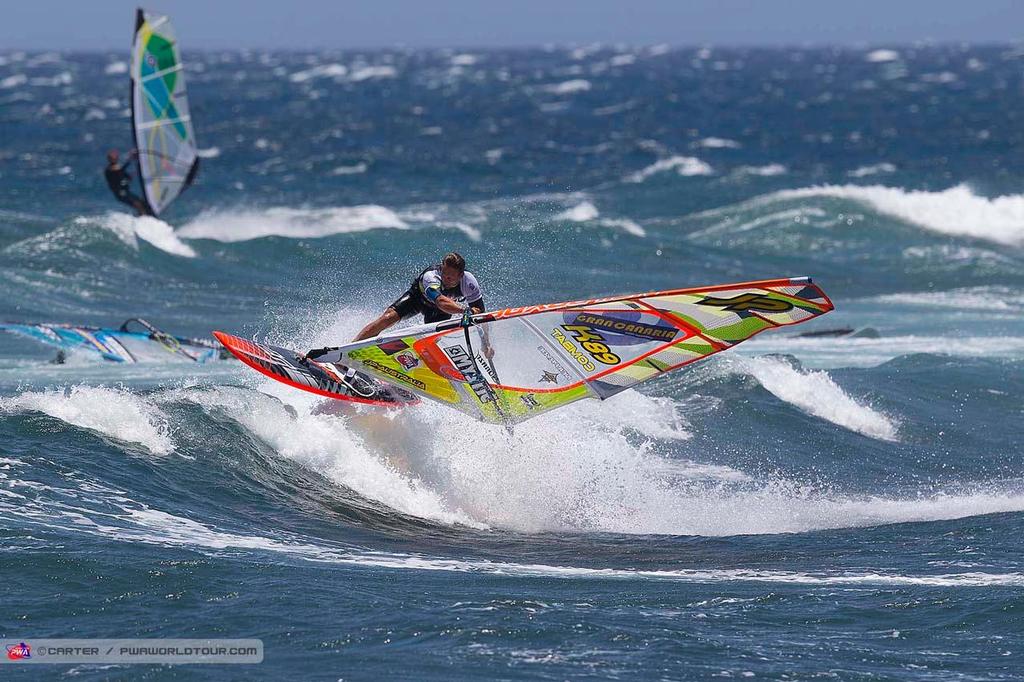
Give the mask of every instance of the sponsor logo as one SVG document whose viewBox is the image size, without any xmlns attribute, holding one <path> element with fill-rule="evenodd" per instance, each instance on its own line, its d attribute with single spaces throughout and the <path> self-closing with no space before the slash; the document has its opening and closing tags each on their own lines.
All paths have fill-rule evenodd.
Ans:
<svg viewBox="0 0 1024 682">
<path fill-rule="evenodd" d="M 670 341 L 679 333 L 676 328 L 638 322 L 632 322 L 606 316 L 588 313 L 579 313 L 573 322 L 577 325 L 586 325 L 596 329 L 659 341 Z"/>
<path fill-rule="evenodd" d="M 729 311 L 739 312 L 750 311 L 775 312 L 784 312 L 793 309 L 793 304 L 787 301 L 760 294 L 747 293 L 728 298 L 707 297 L 696 303 L 700 305 L 719 307 Z"/>
<path fill-rule="evenodd" d="M 548 361 L 556 371 L 553 373 L 545 371 L 539 381 L 547 381 L 558 384 L 558 376 L 561 375 L 569 376 L 568 372 L 558 359 L 550 352 L 546 346 L 541 345 L 536 348 Z M 550 379 L 546 378 L 549 374 L 552 378 Z"/>
<path fill-rule="evenodd" d="M 387 355 L 393 355 L 409 348 L 409 346 L 403 339 L 397 339 L 389 341 L 377 345 L 377 347 Z"/>
<path fill-rule="evenodd" d="M 543 371 L 541 376 L 539 382 L 543 383 L 547 382 L 548 383 L 558 384 L 558 375 L 554 373 L 547 371 Z"/>
<path fill-rule="evenodd" d="M 552 330 L 551 334 L 564 350 L 588 372 L 594 371 L 596 367 L 592 361 L 583 353 L 557 328 Z"/>
<path fill-rule="evenodd" d="M 604 338 L 591 327 L 584 325 L 562 325 L 562 329 L 570 333 L 573 337 L 592 358 L 606 365 L 617 365 L 621 361 L 618 355 L 612 353 Z"/>
<path fill-rule="evenodd" d="M 561 330 L 553 329 L 551 334 L 562 348 L 568 353 L 570 357 L 579 363 L 581 367 L 589 372 L 593 372 L 597 368 L 586 355 L 562 334 Z"/>
<path fill-rule="evenodd" d="M 8 660 L 22 660 L 31 658 L 31 646 L 24 642 L 20 642 L 19 644 L 7 645 L 6 650 Z"/>
<path fill-rule="evenodd" d="M 411 353 L 406 352 L 394 356 L 396 361 L 400 364 L 407 370 L 411 370 L 420 364 L 418 358 Z"/>
<path fill-rule="evenodd" d="M 520 395 L 520 399 L 527 408 L 532 410 L 533 409 L 539 407 L 539 403 L 536 400 L 534 394 L 530 393 Z"/>
<path fill-rule="evenodd" d="M 492 363 L 485 359 L 481 353 L 477 353 L 475 356 L 477 362 L 477 366 L 482 368 L 493 383 L 499 383 L 494 369 L 493 368 Z"/>
<path fill-rule="evenodd" d="M 483 376 L 476 370 L 474 360 L 461 345 L 444 348 L 444 351 L 452 361 L 454 365 L 464 376 L 466 381 L 481 403 L 493 402 L 495 397 Z"/>
<path fill-rule="evenodd" d="M 413 378 L 397 370 L 370 359 L 361 360 L 365 366 L 366 366 L 400 381 L 425 391 L 426 386 L 423 382 Z"/>
</svg>

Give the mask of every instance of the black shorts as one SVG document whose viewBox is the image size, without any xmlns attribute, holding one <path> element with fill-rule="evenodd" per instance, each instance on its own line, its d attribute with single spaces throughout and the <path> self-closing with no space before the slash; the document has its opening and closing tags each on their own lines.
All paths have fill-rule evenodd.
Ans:
<svg viewBox="0 0 1024 682">
<path fill-rule="evenodd" d="M 424 323 L 438 322 L 450 319 L 451 315 L 442 311 L 425 300 L 419 290 L 418 286 L 414 284 L 409 290 L 404 293 L 388 307 L 393 308 L 402 320 L 406 319 L 420 313 L 424 314 Z"/>
<path fill-rule="evenodd" d="M 452 315 L 441 310 L 427 301 L 421 293 L 418 285 L 415 281 L 412 286 L 389 306 L 399 314 L 399 318 L 403 320 L 422 312 L 424 319 L 424 323 L 433 323 L 451 319 Z M 483 299 L 472 304 L 474 308 L 484 309 Z"/>
</svg>

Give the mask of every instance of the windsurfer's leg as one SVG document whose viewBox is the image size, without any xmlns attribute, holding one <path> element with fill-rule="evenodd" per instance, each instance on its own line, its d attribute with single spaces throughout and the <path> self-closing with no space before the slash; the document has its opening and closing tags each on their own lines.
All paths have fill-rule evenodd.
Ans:
<svg viewBox="0 0 1024 682">
<path fill-rule="evenodd" d="M 393 307 L 389 307 L 383 314 L 365 326 L 352 341 L 358 341 L 375 336 L 396 323 L 401 319 L 399 312 Z"/>
<path fill-rule="evenodd" d="M 151 215 L 142 199 L 135 195 L 129 192 L 119 193 L 114 195 L 119 202 L 132 207 L 135 211 L 137 216 Z"/>
<path fill-rule="evenodd" d="M 137 216 L 147 216 L 151 215 L 150 211 L 143 200 L 134 194 L 129 194 L 133 206 L 137 212 Z"/>
</svg>

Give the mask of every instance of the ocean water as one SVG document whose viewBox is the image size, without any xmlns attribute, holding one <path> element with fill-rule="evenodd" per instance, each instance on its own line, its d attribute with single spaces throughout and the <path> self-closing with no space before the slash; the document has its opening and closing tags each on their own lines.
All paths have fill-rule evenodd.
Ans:
<svg viewBox="0 0 1024 682">
<path fill-rule="evenodd" d="M 86 679 L 567 679 L 1019 679 L 1024 646 L 1024 51 L 1010 46 L 872 49 L 558 48 L 519 51 L 191 52 L 183 36 L 195 130 L 205 158 L 198 182 L 160 219 L 129 217 L 110 196 L 101 174 L 105 149 L 129 147 L 126 54 L 0 53 L 0 319 L 112 325 L 140 315 L 179 335 L 204 335 L 216 328 L 302 347 L 345 341 L 403 290 L 412 276 L 449 249 L 464 252 L 491 308 L 772 277 L 810 275 L 834 298 L 836 312 L 803 327 L 767 334 L 706 362 L 601 403 L 589 401 L 523 424 L 513 435 L 432 405 L 388 413 L 342 413 L 230 361 L 201 368 L 174 362 L 119 366 L 81 359 L 52 366 L 50 351 L 18 338 L 0 338 L 0 633 L 1 637 L 253 637 L 265 642 L 265 662 L 254 666 L 39 667 L 4 672 Z M 794 338 L 794 333 L 834 327 L 867 331 L 854 338 Z"/>
</svg>

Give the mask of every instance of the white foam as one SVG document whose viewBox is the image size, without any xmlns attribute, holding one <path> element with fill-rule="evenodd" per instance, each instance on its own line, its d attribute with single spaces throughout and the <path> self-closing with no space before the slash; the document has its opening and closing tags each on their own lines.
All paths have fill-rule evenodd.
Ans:
<svg viewBox="0 0 1024 682">
<path fill-rule="evenodd" d="M 797 407 L 804 412 L 850 430 L 872 438 L 887 441 L 897 441 L 897 425 L 890 417 L 859 402 L 845 393 L 825 371 L 799 370 L 781 358 L 771 357 L 746 358 L 733 355 L 725 366 L 734 365 L 755 378 L 767 390 L 780 399 Z"/>
<path fill-rule="evenodd" d="M 111 212 L 100 216 L 81 216 L 74 219 L 74 224 L 80 226 L 95 225 L 112 233 L 127 245 L 134 249 L 138 249 L 138 239 L 142 239 L 148 243 L 170 254 L 186 257 L 195 257 L 196 253 L 191 247 L 179 240 L 171 226 L 153 217 L 135 217 L 121 212 Z M 55 246 L 54 240 L 48 237 L 45 243 L 37 244 L 37 250 L 48 250 Z"/>
<path fill-rule="evenodd" d="M 553 220 L 557 221 L 584 222 L 597 221 L 598 225 L 620 230 L 628 234 L 640 237 L 646 237 L 646 231 L 633 220 L 621 218 L 600 218 L 600 212 L 590 201 L 584 201 L 554 216 Z"/>
<path fill-rule="evenodd" d="M 169 453 L 174 448 L 166 418 L 154 404 L 139 396 L 122 389 L 84 386 L 73 386 L 69 388 L 34 392 L 25 392 L 11 398 L 0 398 L 0 408 L 7 412 L 24 411 L 41 412 L 72 425 L 89 429 L 116 440 L 141 445 L 154 454 L 161 455 Z"/>
<path fill-rule="evenodd" d="M 94 223 L 112 232 L 132 248 L 138 248 L 136 238 L 140 238 L 157 248 L 169 254 L 191 258 L 197 255 L 192 248 L 180 240 L 170 225 L 151 216 L 134 217 L 121 212 L 111 212 L 101 217 L 77 217 L 74 222 L 79 225 Z"/>
<path fill-rule="evenodd" d="M 645 237 L 646 235 L 644 228 L 634 221 L 629 219 L 617 218 L 602 218 L 598 223 L 604 226 L 620 230 L 628 234 L 639 237 Z"/>
<path fill-rule="evenodd" d="M 27 76 L 23 74 L 16 74 L 0 80 L 0 89 L 11 89 L 26 84 L 28 80 Z"/>
<path fill-rule="evenodd" d="M 560 221 L 583 222 L 589 221 L 597 218 L 600 214 L 597 208 L 590 202 L 584 201 L 569 209 L 553 217 L 553 220 Z"/>
<path fill-rule="evenodd" d="M 582 79 L 575 79 L 545 86 L 544 90 L 552 94 L 561 95 L 571 94 L 588 91 L 593 87 L 589 80 Z"/>
<path fill-rule="evenodd" d="M 196 153 L 198 157 L 206 159 L 211 159 L 219 157 L 221 154 L 221 149 L 215 146 L 213 147 L 198 149 Z"/>
<path fill-rule="evenodd" d="M 44 65 L 61 63 L 62 59 L 61 54 L 57 52 L 48 52 L 36 55 L 30 58 L 26 62 L 26 66 L 33 68 Z"/>
<path fill-rule="evenodd" d="M 787 353 L 798 354 L 803 364 L 819 367 L 873 367 L 900 356 L 921 353 L 967 357 L 1002 358 L 1018 359 L 1024 357 L 1024 338 L 1007 336 L 920 336 L 912 335 L 884 336 L 876 338 L 797 338 L 779 335 L 761 335 L 754 339 L 744 342 L 735 352 L 744 354 Z"/>
<path fill-rule="evenodd" d="M 542 579 L 657 580 L 699 583 L 754 583 L 841 586 L 845 585 L 962 587 L 1024 586 L 1024 574 L 971 571 L 956 573 L 916 574 L 839 570 L 795 571 L 761 568 L 727 568 L 705 567 L 644 569 L 519 563 L 370 551 L 321 541 L 314 542 L 279 530 L 275 537 L 224 530 L 205 523 L 159 510 L 127 499 L 125 493 L 94 482 L 85 482 L 79 489 L 57 489 L 30 481 L 7 479 L 0 482 L 0 509 L 5 515 L 48 528 L 141 543 L 199 548 L 218 552 L 236 550 L 276 553 L 312 562 L 403 570 L 460 572 Z M 832 515 L 866 514 L 883 523 L 941 520 L 1002 512 L 1024 511 L 1024 498 L 1016 494 L 968 494 L 959 496 L 940 495 L 903 502 L 876 498 L 835 502 L 830 509 Z M 797 519 L 806 519 L 805 510 L 789 509 Z M 88 504 L 102 505 L 102 512 L 93 511 Z M 53 501 L 46 493 L 56 492 L 60 501 Z"/>
<path fill-rule="evenodd" d="M 920 81 L 931 83 L 948 84 L 956 82 L 960 79 L 955 73 L 948 71 L 941 71 L 943 72 L 921 74 Z"/>
<path fill-rule="evenodd" d="M 72 73 L 67 70 L 51 77 L 43 77 L 33 78 L 29 80 L 29 85 L 39 87 L 57 87 L 71 84 L 74 79 Z"/>
<path fill-rule="evenodd" d="M 338 166 L 331 170 L 331 175 L 337 176 L 346 175 L 362 174 L 366 172 L 369 166 L 364 162 L 362 162 L 352 165 Z"/>
<path fill-rule="evenodd" d="M 883 63 L 895 61 L 900 59 L 900 53 L 894 50 L 888 49 L 876 49 L 865 55 L 865 61 L 872 63 Z"/>
<path fill-rule="evenodd" d="M 636 61 L 636 56 L 632 54 L 620 54 L 613 57 L 609 60 L 610 66 L 625 66 L 634 64 Z"/>
<path fill-rule="evenodd" d="M 339 79 L 345 77 L 349 72 L 348 68 L 344 65 L 336 63 L 321 65 L 305 70 L 293 73 L 289 77 L 290 81 L 296 83 L 302 83 L 319 78 L 330 78 Z"/>
<path fill-rule="evenodd" d="M 713 168 L 701 159 L 695 157 L 673 156 L 658 161 L 637 172 L 630 175 L 624 179 L 628 182 L 639 183 L 656 174 L 671 170 L 675 170 L 679 176 L 691 176 L 710 175 L 714 173 Z"/>
<path fill-rule="evenodd" d="M 104 73 L 107 75 L 119 75 L 128 73 L 129 67 L 128 63 L 124 61 L 116 61 L 107 64 L 104 69 Z"/>
<path fill-rule="evenodd" d="M 623 102 L 593 109 L 592 113 L 596 116 L 605 116 L 617 114 L 635 108 L 637 105 L 637 100 L 630 100 Z"/>
<path fill-rule="evenodd" d="M 273 236 L 292 238 L 318 238 L 338 234 L 356 233 L 379 229 L 409 229 L 408 225 L 394 211 L 378 205 L 365 205 L 361 206 L 318 209 L 299 209 L 280 207 L 259 210 L 223 211 L 206 211 L 181 228 L 178 233 L 182 237 L 193 239 L 211 239 L 223 242 L 237 242 Z"/>
<path fill-rule="evenodd" d="M 195 251 L 176 236 L 172 226 L 154 217 L 145 216 L 136 218 L 127 217 L 134 220 L 134 229 L 137 236 L 145 241 L 162 250 L 173 255 L 192 258 L 197 255 Z"/>
<path fill-rule="evenodd" d="M 512 438 L 501 429 L 474 424 L 465 417 L 441 406 L 425 405 L 398 413 L 390 426 L 391 450 L 417 477 L 475 519 L 486 524 L 527 532 L 551 530 L 597 530 L 632 533 L 672 531 L 685 522 L 682 514 L 677 516 L 677 495 L 665 481 L 663 459 L 647 454 L 650 439 L 685 439 L 689 437 L 684 420 L 671 400 L 627 392 L 605 403 L 583 401 L 552 414 L 518 425 Z M 706 470 L 692 477 L 706 480 Z"/>
<path fill-rule="evenodd" d="M 820 209 L 809 207 L 798 208 L 771 212 L 743 222 L 737 222 L 735 215 L 730 215 L 725 219 L 707 228 L 690 233 L 688 238 L 692 239 L 719 233 L 736 233 L 748 231 L 766 226 L 784 225 L 806 223 L 811 218 L 821 218 L 827 214 Z M 709 216 L 722 214 L 717 209 L 700 215 Z"/>
<path fill-rule="evenodd" d="M 943 310 L 960 309 L 967 311 L 988 311 L 1014 314 L 1024 312 L 1024 292 L 1006 287 L 992 286 L 958 288 L 946 291 L 910 292 L 877 296 L 869 300 L 884 303 L 891 303 L 931 308 L 939 308 Z"/>
<path fill-rule="evenodd" d="M 174 394 L 201 405 L 206 411 L 222 411 L 271 446 L 283 457 L 297 462 L 358 493 L 367 499 L 376 500 L 399 512 L 450 524 L 481 526 L 458 509 L 451 509 L 446 501 L 413 477 L 403 474 L 374 454 L 356 430 L 347 428 L 346 420 L 332 416 L 310 414 L 310 407 L 317 402 L 306 395 L 291 391 L 283 395 L 299 408 L 294 415 L 288 412 L 280 401 L 248 390 L 224 387 L 211 390 L 189 390 Z M 385 430 L 390 422 L 382 415 L 376 426 Z"/>
<path fill-rule="evenodd" d="M 354 82 L 359 82 L 368 80 L 394 78 L 397 77 L 397 71 L 393 66 L 381 65 L 379 66 L 366 66 L 358 68 L 354 68 L 349 79 Z"/>
<path fill-rule="evenodd" d="M 887 162 L 866 166 L 859 167 L 847 173 L 850 177 L 860 178 L 878 174 L 894 173 L 897 169 L 896 166 Z"/>
<path fill-rule="evenodd" d="M 468 53 L 453 55 L 450 59 L 450 63 L 454 66 L 471 66 L 476 64 L 479 60 L 479 59 L 476 55 Z"/>
<path fill-rule="evenodd" d="M 749 175 L 767 177 L 772 177 L 786 174 L 788 170 L 786 166 L 776 163 L 759 166 L 742 166 L 737 168 L 733 173 L 740 176 Z"/>
<path fill-rule="evenodd" d="M 461 232 L 473 241 L 478 242 L 482 241 L 482 234 L 480 230 L 466 223 L 459 221 L 437 221 L 436 226 L 443 228 L 450 228 Z"/>
<path fill-rule="evenodd" d="M 720 148 L 733 149 L 738 149 L 743 146 L 737 141 L 725 138 L 713 137 L 708 137 L 700 140 L 696 143 L 696 146 L 705 148 L 716 149 Z"/>
<path fill-rule="evenodd" d="M 813 197 L 831 197 L 861 202 L 869 205 L 878 211 L 915 225 L 938 233 L 976 238 L 1014 246 L 1024 245 L 1024 195 L 1009 195 L 992 198 L 975 195 L 967 185 L 960 185 L 936 192 L 903 189 L 897 187 L 845 185 L 826 185 L 814 187 L 782 191 L 768 197 L 785 199 Z"/>
</svg>

